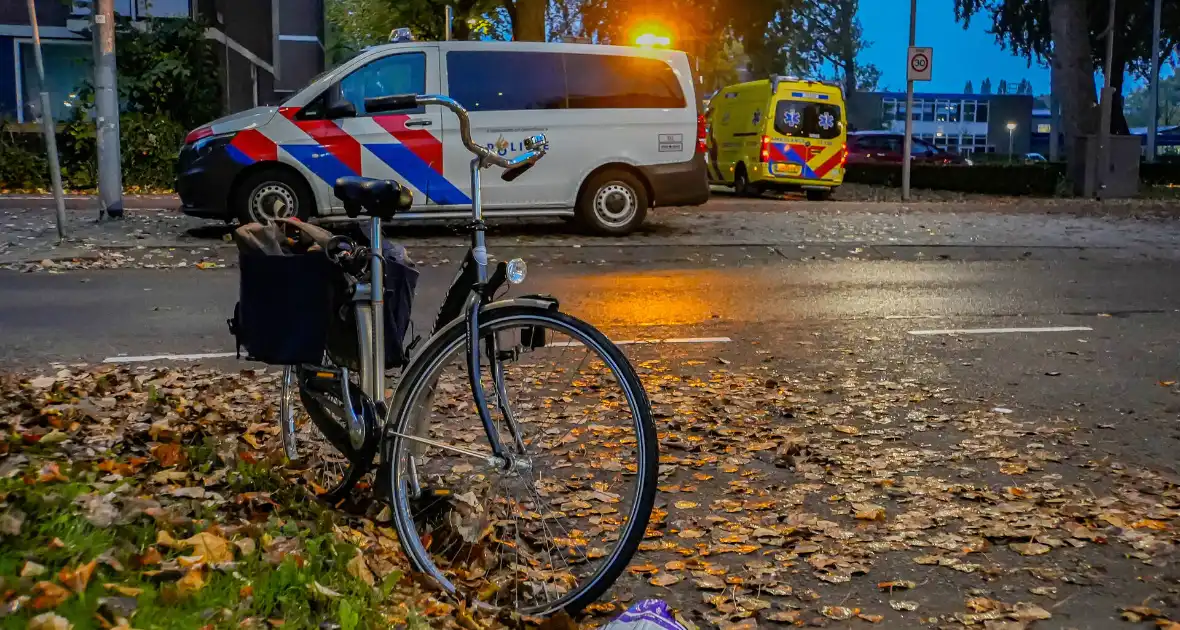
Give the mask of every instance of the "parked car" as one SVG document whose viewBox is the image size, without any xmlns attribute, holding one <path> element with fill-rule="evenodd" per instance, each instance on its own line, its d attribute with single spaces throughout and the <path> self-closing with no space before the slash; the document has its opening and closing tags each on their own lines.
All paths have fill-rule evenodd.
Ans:
<svg viewBox="0 0 1180 630">
<path fill-rule="evenodd" d="M 1043 163 L 1049 161 L 1042 154 L 1034 152 L 1024 154 L 1024 161 L 1026 164 Z"/>
<path fill-rule="evenodd" d="M 650 207 L 703 204 L 708 198 L 704 117 L 699 112 L 688 57 L 680 51 L 597 45 L 474 41 L 398 43 L 374 47 L 316 79 L 278 107 L 261 107 L 205 124 L 187 135 L 179 158 L 177 188 L 186 214 L 246 222 L 282 216 L 336 218 L 345 211 L 331 190 L 338 177 L 352 175 L 396 179 L 413 189 L 415 206 L 404 218 L 460 218 L 470 215 L 469 153 L 462 146 L 456 118 L 435 107 L 379 114 L 365 112 L 365 98 L 404 93 L 449 95 L 469 110 L 474 139 L 506 156 L 523 152 L 523 139 L 543 132 L 551 144 L 548 156 L 511 185 L 493 176 L 484 180 L 483 201 L 487 217 L 551 216 L 572 217 L 599 233 L 626 234 L 638 228 Z"/>
<path fill-rule="evenodd" d="M 869 163 L 890 163 L 901 164 L 904 147 L 904 134 L 885 131 L 867 131 L 848 133 L 848 165 Z M 959 154 L 947 151 L 919 138 L 913 138 L 911 153 L 913 163 L 955 165 L 972 165 L 971 160 Z"/>
</svg>

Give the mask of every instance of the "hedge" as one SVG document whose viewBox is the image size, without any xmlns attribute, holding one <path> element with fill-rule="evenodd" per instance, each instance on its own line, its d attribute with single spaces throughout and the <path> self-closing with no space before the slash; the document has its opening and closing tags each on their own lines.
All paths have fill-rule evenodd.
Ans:
<svg viewBox="0 0 1180 630">
<path fill-rule="evenodd" d="M 165 117 L 130 112 L 120 117 L 120 143 L 124 188 L 170 189 L 174 186 L 176 158 L 186 130 L 179 124 Z M 50 184 L 48 163 L 41 133 L 0 131 L 0 189 L 31 189 L 48 188 Z M 64 189 L 94 189 L 97 181 L 97 156 L 94 123 L 79 119 L 58 129 L 57 137 Z"/>
<path fill-rule="evenodd" d="M 1153 163 L 1140 163 L 1140 181 L 1149 185 L 1180 185 L 1180 161 L 1172 160 L 1166 160 Z"/>
<path fill-rule="evenodd" d="M 911 170 L 911 187 L 921 189 L 933 189 L 982 194 L 1032 196 L 1055 196 L 1058 192 L 1059 182 L 1064 178 L 1065 165 L 1056 163 L 1034 164 L 984 164 L 971 166 L 961 165 L 931 165 L 913 164 Z M 901 187 L 901 165 L 868 163 L 849 165 L 844 178 L 844 182 L 895 187 Z"/>
</svg>

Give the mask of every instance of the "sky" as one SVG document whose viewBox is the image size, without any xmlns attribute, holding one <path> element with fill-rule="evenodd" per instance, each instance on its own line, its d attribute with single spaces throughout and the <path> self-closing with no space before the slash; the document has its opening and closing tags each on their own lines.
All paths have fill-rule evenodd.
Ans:
<svg viewBox="0 0 1180 630">
<path fill-rule="evenodd" d="M 1025 78 L 1032 82 L 1034 95 L 1049 93 L 1049 69 L 1035 64 L 1030 68 L 1026 60 L 1002 49 L 993 36 L 987 32 L 990 22 L 981 15 L 972 20 L 970 28 L 966 30 L 954 19 L 954 0 L 919 0 L 915 45 L 933 47 L 932 80 L 927 84 L 915 84 L 915 90 L 925 92 L 960 92 L 969 79 L 977 92 L 983 79 L 990 75 L 994 92 L 1002 78 L 1015 85 Z M 882 72 L 880 88 L 905 92 L 906 84 L 905 73 L 909 23 L 909 3 L 902 0 L 860 0 L 858 15 L 863 29 L 863 38 L 872 45 L 858 56 L 858 60 L 875 64 Z"/>
</svg>

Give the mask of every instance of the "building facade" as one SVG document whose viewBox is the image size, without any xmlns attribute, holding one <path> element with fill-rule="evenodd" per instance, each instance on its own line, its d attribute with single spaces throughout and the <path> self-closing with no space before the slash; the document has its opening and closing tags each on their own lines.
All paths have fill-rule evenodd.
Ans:
<svg viewBox="0 0 1180 630">
<path fill-rule="evenodd" d="M 324 21 L 323 0 L 114 0 L 116 14 L 136 20 L 150 18 L 192 18 L 207 26 L 205 36 L 212 40 L 220 62 L 224 113 L 232 113 L 259 105 L 279 103 L 324 69 Z M 47 86 L 55 120 L 68 119 L 77 105 L 77 88 L 93 74 L 93 47 L 90 34 L 92 5 L 90 0 L 75 0 L 71 3 L 51 0 L 36 2 Z M 20 122 L 34 121 L 40 91 L 32 47 L 32 34 L 26 0 L 0 0 L 0 118 Z"/>
<path fill-rule="evenodd" d="M 914 93 L 912 115 L 914 136 L 927 140 L 946 150 L 965 154 L 976 153 L 1009 153 L 1022 154 L 1029 151 L 1033 120 L 1033 96 L 1027 95 Z M 856 93 L 849 98 L 847 116 L 852 130 L 885 130 L 904 133 L 906 118 L 906 94 L 893 92 Z"/>
</svg>

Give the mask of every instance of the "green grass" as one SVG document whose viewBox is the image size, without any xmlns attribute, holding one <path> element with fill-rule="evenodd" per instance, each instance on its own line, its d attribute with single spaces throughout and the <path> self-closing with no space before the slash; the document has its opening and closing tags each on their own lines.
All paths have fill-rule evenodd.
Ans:
<svg viewBox="0 0 1180 630">
<path fill-rule="evenodd" d="M 0 593 L 12 588 L 27 594 L 38 579 L 58 582 L 57 572 L 87 563 L 108 551 L 125 566 L 122 572 L 100 562 L 83 593 L 73 595 L 53 611 L 71 621 L 77 629 L 100 627 L 95 615 L 101 598 L 120 595 L 103 587 L 104 582 L 141 589 L 130 624 L 137 629 L 190 629 L 206 627 L 237 627 L 244 619 L 283 619 L 285 628 L 315 628 L 325 621 L 334 621 L 346 630 L 387 625 L 377 612 L 400 575 L 392 574 L 382 588 L 374 589 L 347 572 L 347 563 L 358 551 L 353 545 L 338 541 L 332 531 L 332 512 L 314 502 L 262 464 L 241 464 L 226 476 L 230 488 L 225 493 L 269 491 L 281 506 L 259 527 L 273 539 L 282 536 L 300 539 L 302 564 L 289 557 L 276 566 L 263 558 L 261 539 L 253 556 L 238 556 L 233 570 L 205 570 L 206 586 L 185 598 L 178 594 L 175 574 L 166 579 L 153 578 L 134 566 L 134 558 L 157 540 L 157 522 L 143 514 L 133 522 L 105 528 L 95 527 L 81 515 L 73 500 L 79 495 L 97 491 L 88 481 L 27 485 L 20 479 L 0 480 L 0 497 L 7 495 L 5 503 L 27 514 L 20 536 L 0 540 Z M 172 527 L 172 534 L 178 541 L 221 521 L 216 509 L 208 508 L 195 513 L 191 524 Z M 0 629 L 25 629 L 29 619 L 41 612 L 26 608 L 0 620 Z M 21 568 L 30 560 L 45 566 L 48 571 L 37 578 L 18 578 Z M 157 546 L 166 561 L 192 552 Z M 316 583 L 340 595 L 324 595 L 313 588 Z M 115 491 L 118 486 L 109 486 L 101 492 Z"/>
</svg>

